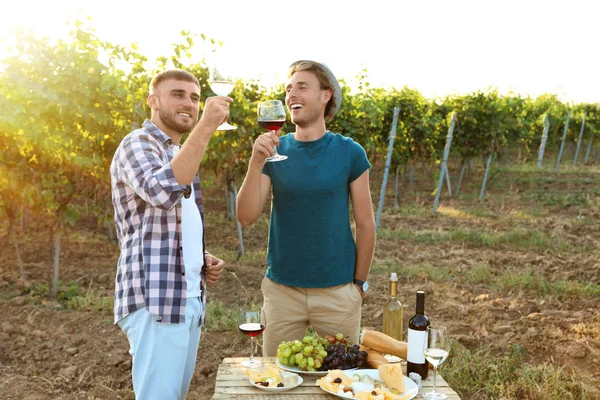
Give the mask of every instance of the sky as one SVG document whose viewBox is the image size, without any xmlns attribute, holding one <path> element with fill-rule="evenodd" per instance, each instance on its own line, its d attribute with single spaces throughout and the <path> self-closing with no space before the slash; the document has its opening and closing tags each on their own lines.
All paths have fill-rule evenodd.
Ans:
<svg viewBox="0 0 600 400">
<path fill-rule="evenodd" d="M 243 79 L 262 79 L 267 85 L 285 81 L 287 66 L 298 59 L 312 59 L 327 64 L 337 76 L 351 85 L 363 69 L 367 69 L 368 81 L 375 86 L 417 89 L 427 97 L 461 94 L 493 87 L 504 93 L 510 90 L 525 95 L 556 93 L 563 101 L 600 103 L 600 21 L 600 0 L 543 1 L 531 0 L 424 0 L 418 1 L 388 0 L 351 1 L 347 0 L 305 0 L 299 1 L 249 0 L 147 1 L 127 0 L 45 0 L 11 2 L 10 9 L 0 5 L 0 60 L 7 55 L 3 43 L 10 42 L 13 28 L 21 26 L 43 36 L 66 37 L 67 22 L 78 16 L 89 16 L 99 39 L 126 46 L 136 42 L 141 53 L 152 59 L 162 55 L 172 55 L 171 44 L 180 42 L 182 29 L 198 35 L 203 34 L 223 42 L 222 55 L 229 59 L 235 75 Z M 199 56 L 206 50 L 197 46 L 193 52 Z"/>
</svg>

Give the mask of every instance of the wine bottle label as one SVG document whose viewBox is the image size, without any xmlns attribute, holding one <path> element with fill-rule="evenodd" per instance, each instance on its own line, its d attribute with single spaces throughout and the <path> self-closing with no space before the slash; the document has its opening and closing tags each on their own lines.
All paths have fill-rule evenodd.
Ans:
<svg viewBox="0 0 600 400">
<path fill-rule="evenodd" d="M 408 344 L 407 361 L 417 364 L 424 364 L 425 362 L 424 349 L 425 351 L 425 345 L 427 338 L 427 331 L 419 331 L 411 329 L 408 329 Z"/>
</svg>

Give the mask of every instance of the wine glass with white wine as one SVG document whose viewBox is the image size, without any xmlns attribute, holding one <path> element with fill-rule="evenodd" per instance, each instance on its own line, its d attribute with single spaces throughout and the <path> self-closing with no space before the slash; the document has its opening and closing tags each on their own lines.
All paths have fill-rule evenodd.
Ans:
<svg viewBox="0 0 600 400">
<path fill-rule="evenodd" d="M 234 88 L 235 80 L 230 68 L 231 64 L 228 64 L 227 60 L 215 57 L 211 62 L 209 66 L 209 77 L 208 82 L 212 91 L 218 96 L 228 96 Z M 216 130 L 234 130 L 238 127 L 231 125 L 225 120 Z"/>
<path fill-rule="evenodd" d="M 438 366 L 446 360 L 449 354 L 449 343 L 447 335 L 447 328 L 444 326 L 427 326 L 427 333 L 424 354 L 427 361 L 434 366 L 434 371 L 433 380 L 434 386 L 433 391 L 424 394 L 424 398 L 430 400 L 445 400 L 448 396 L 445 394 L 437 392 L 436 381 L 437 370 Z"/>
</svg>

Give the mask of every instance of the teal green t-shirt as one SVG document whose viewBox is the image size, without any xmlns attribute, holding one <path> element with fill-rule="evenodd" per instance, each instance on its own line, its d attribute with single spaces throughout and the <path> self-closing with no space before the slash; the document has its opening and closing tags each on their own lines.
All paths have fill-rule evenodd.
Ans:
<svg viewBox="0 0 600 400">
<path fill-rule="evenodd" d="M 319 288 L 335 286 L 353 281 L 356 255 L 356 247 L 350 224 L 349 205 L 349 184 L 362 175 L 371 165 L 362 146 L 347 137 L 327 131 L 325 135 L 316 141 L 308 142 L 297 141 L 291 133 L 280 138 L 279 153 L 288 156 L 288 160 L 264 163 L 263 173 L 270 177 L 272 185 L 272 205 L 267 258 L 268 266 L 266 275 L 273 281 L 284 285 L 307 288 Z"/>
</svg>

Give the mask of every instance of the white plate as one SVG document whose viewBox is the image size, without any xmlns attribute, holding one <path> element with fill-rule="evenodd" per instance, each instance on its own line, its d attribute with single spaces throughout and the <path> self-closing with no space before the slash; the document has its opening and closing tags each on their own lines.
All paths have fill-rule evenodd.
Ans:
<svg viewBox="0 0 600 400">
<path fill-rule="evenodd" d="M 280 363 L 279 359 L 276 360 L 276 365 L 280 368 L 287 371 L 299 374 L 314 375 L 319 376 L 323 376 L 327 375 L 328 371 L 305 371 L 295 367 L 291 367 Z M 347 371 L 354 371 L 359 369 L 357 368 L 352 368 L 354 369 L 344 370 Z"/>
<path fill-rule="evenodd" d="M 279 387 L 275 386 L 263 386 L 255 382 L 250 379 L 250 383 L 255 387 L 259 389 L 267 391 L 278 392 L 290 390 L 298 386 L 303 383 L 303 378 L 297 374 L 283 371 L 281 373 L 284 378 L 290 376 L 296 376 L 296 383 L 292 385 L 288 386 Z"/>
<path fill-rule="evenodd" d="M 409 378 L 403 375 L 404 384 L 405 388 L 404 392 L 399 394 L 399 396 L 403 396 L 410 395 L 409 399 L 414 398 L 418 393 L 418 385 Z M 343 371 L 344 374 L 352 378 L 356 374 L 362 376 L 367 375 L 376 380 L 379 380 L 379 374 L 378 370 L 374 369 L 365 369 L 363 370 L 356 370 L 358 371 L 347 370 Z M 325 389 L 319 386 L 324 391 L 343 399 L 355 399 L 352 397 L 338 394 Z"/>
</svg>

